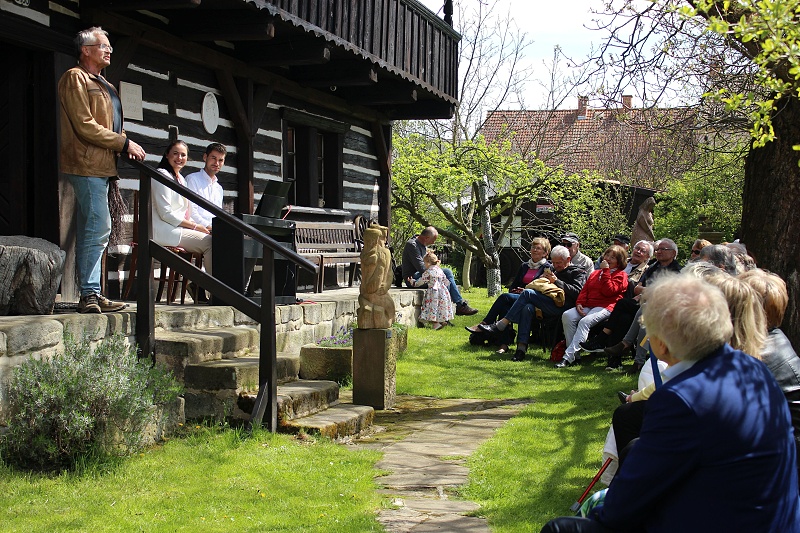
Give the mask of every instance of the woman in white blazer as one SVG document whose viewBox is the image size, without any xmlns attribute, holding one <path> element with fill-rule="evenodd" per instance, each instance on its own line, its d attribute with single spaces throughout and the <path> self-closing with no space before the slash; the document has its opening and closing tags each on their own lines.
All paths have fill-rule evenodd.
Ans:
<svg viewBox="0 0 800 533">
<path fill-rule="evenodd" d="M 160 183 L 153 181 L 151 187 L 153 238 L 155 242 L 163 246 L 180 247 L 191 253 L 203 253 L 205 270 L 212 275 L 211 235 L 207 228 L 191 219 L 189 210 L 190 204 L 187 198 Z M 185 181 L 180 172 L 187 162 L 188 150 L 186 143 L 177 139 L 168 146 L 158 166 L 158 172 L 185 186 Z"/>
</svg>

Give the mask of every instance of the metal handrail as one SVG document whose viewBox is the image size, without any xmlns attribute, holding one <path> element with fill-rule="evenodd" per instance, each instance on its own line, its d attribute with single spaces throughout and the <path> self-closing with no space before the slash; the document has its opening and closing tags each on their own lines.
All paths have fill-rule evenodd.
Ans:
<svg viewBox="0 0 800 533">
<path fill-rule="evenodd" d="M 141 356 L 150 358 L 154 361 L 155 300 L 151 281 L 153 273 L 153 258 L 201 286 L 208 289 L 217 297 L 260 323 L 259 391 L 248 426 L 261 425 L 265 414 L 268 415 L 267 428 L 273 432 L 277 429 L 277 357 L 275 315 L 274 260 L 276 251 L 291 262 L 317 275 L 319 267 L 290 249 L 285 248 L 277 241 L 223 210 L 176 181 L 163 175 L 145 163 L 129 160 L 129 164 L 139 170 L 139 233 L 136 237 L 138 242 L 136 337 Z M 151 180 L 155 180 L 190 200 L 262 245 L 262 297 L 260 306 L 243 294 L 184 260 L 152 240 Z"/>
</svg>

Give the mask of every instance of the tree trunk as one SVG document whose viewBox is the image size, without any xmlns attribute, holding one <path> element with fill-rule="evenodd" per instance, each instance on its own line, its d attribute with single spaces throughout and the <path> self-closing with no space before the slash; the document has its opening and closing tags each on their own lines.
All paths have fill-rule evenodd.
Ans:
<svg viewBox="0 0 800 533">
<path fill-rule="evenodd" d="M 800 101 L 792 97 L 775 105 L 781 111 L 772 118 L 776 139 L 762 148 L 752 148 L 746 159 L 741 239 L 751 251 L 759 266 L 780 275 L 787 283 L 789 302 L 782 328 L 796 349 L 800 349 L 800 276 L 797 271 L 800 260 L 800 172 L 800 152 L 793 150 L 792 145 L 800 143 Z"/>
<path fill-rule="evenodd" d="M 465 291 L 471 289 L 471 264 L 473 255 L 471 250 L 467 249 L 465 252 L 464 261 L 462 267 L 462 286 Z"/>
<path fill-rule="evenodd" d="M 483 234 L 484 246 L 486 252 L 492 259 L 492 266 L 487 265 L 487 291 L 489 298 L 498 295 L 501 291 L 499 260 L 499 255 L 496 248 L 492 232 L 490 213 L 486 202 L 487 182 L 485 176 L 478 187 L 479 195 L 479 204 L 484 207 L 481 210 L 481 226 Z"/>
</svg>

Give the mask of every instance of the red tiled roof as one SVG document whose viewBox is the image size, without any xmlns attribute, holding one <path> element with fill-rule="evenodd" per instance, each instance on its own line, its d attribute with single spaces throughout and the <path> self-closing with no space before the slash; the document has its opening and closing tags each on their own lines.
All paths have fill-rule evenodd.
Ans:
<svg viewBox="0 0 800 533">
<path fill-rule="evenodd" d="M 572 173 L 584 170 L 596 171 L 607 177 L 635 185 L 662 189 L 665 181 L 682 173 L 695 159 L 694 111 L 687 108 L 657 109 L 636 109 L 622 108 L 600 109 L 584 108 L 582 109 L 543 111 L 515 110 L 501 110 L 489 112 L 481 130 L 489 143 L 510 136 L 513 150 L 527 158 L 537 157 L 551 167 L 563 167 L 565 171 Z"/>
</svg>

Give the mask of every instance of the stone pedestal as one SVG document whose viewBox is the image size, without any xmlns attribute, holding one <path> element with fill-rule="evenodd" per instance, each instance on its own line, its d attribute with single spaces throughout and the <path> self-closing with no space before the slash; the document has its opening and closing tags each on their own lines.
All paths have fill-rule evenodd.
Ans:
<svg viewBox="0 0 800 533">
<path fill-rule="evenodd" d="M 22 236 L 0 236 L 0 315 L 51 314 L 62 275 L 64 266 L 65 252 L 54 244 L 42 239 Z"/>
<path fill-rule="evenodd" d="M 396 364 L 397 348 L 392 329 L 354 329 L 353 359 L 353 404 L 372 406 L 376 409 L 391 409 L 395 403 L 396 387 Z"/>
</svg>

